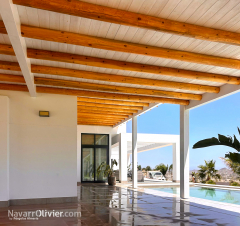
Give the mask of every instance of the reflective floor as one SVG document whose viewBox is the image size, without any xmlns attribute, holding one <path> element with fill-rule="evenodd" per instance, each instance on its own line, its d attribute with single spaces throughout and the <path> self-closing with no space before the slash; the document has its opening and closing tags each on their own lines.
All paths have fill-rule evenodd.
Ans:
<svg viewBox="0 0 240 226">
<path fill-rule="evenodd" d="M 182 226 L 189 225 L 214 225 L 223 226 L 223 225 L 236 226 L 240 226 L 240 214 L 235 212 L 228 211 L 220 209 L 180 200 L 178 198 L 166 197 L 161 197 L 124 188 L 96 184 L 92 185 L 87 185 L 78 186 L 78 193 L 79 201 L 75 204 L 54 204 L 42 205 L 14 206 L 7 208 L 0 208 L 0 225 L 31 225 L 36 226 L 43 225 L 70 226 L 77 225 L 81 226 L 90 225 L 98 226 L 111 225 L 117 226 L 124 225 L 162 225 L 166 226 L 173 225 L 178 225 Z M 7 215 L 8 209 L 18 211 L 30 211 L 39 209 L 50 210 L 73 211 L 81 212 L 81 217 L 63 218 L 58 218 L 54 217 L 48 218 L 41 218 L 37 221 L 10 221 Z"/>
</svg>

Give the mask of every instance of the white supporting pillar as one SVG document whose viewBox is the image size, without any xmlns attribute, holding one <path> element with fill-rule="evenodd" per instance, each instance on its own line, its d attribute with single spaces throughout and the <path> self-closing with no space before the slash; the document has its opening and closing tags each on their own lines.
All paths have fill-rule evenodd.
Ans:
<svg viewBox="0 0 240 226">
<path fill-rule="evenodd" d="M 131 154 L 129 152 L 127 155 L 127 163 L 128 167 L 130 163 L 130 158 Z"/>
<path fill-rule="evenodd" d="M 36 98 L 36 86 L 34 83 L 34 76 L 32 72 L 31 71 L 31 64 L 30 60 L 27 56 L 27 48 L 26 44 L 25 39 L 21 34 L 21 24 L 17 8 L 17 6 L 13 4 L 12 0 L 0 0 L 0 13 L 8 34 L 8 38 L 9 38 L 20 67 L 27 86 L 31 96 Z"/>
<path fill-rule="evenodd" d="M 183 198 L 189 198 L 189 111 L 188 109 L 187 111 L 185 106 L 180 106 L 180 197 Z"/>
<path fill-rule="evenodd" d="M 119 182 L 123 183 L 126 182 L 127 182 L 127 136 L 126 132 L 124 132 L 120 134 L 119 149 Z"/>
<path fill-rule="evenodd" d="M 132 118 L 132 186 L 133 188 L 137 188 L 137 178 L 138 174 L 137 169 L 137 116 L 136 116 Z"/>
<path fill-rule="evenodd" d="M 8 206 L 9 194 L 9 98 L 5 96 L 0 96 L 0 148 L 0 198 L 0 207 L 4 207 Z"/>
<path fill-rule="evenodd" d="M 180 182 L 180 145 L 178 141 L 176 144 L 175 142 L 172 146 L 173 162 L 173 167 L 172 171 L 173 175 L 173 182 Z"/>
</svg>

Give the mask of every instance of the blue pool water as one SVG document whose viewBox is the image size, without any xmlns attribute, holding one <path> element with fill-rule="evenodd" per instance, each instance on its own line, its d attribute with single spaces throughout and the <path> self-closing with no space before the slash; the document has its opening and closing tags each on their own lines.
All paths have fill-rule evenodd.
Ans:
<svg viewBox="0 0 240 226">
<path fill-rule="evenodd" d="M 214 201 L 229 203 L 240 205 L 240 191 L 235 191 L 219 189 L 211 188 L 194 187 L 190 187 L 190 196 L 193 197 L 211 200 Z M 180 188 L 178 187 L 167 187 L 165 188 L 150 188 L 152 189 L 170 193 L 177 194 L 179 195 L 180 193 Z"/>
</svg>

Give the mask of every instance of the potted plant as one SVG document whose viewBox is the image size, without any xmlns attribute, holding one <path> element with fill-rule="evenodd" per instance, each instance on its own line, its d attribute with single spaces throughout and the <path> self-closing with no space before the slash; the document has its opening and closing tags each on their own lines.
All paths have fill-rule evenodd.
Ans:
<svg viewBox="0 0 240 226">
<path fill-rule="evenodd" d="M 111 167 L 109 166 L 111 165 L 109 165 L 104 162 L 103 162 L 98 166 L 97 171 L 97 175 L 98 177 L 102 174 L 108 178 L 108 184 L 111 185 L 116 185 L 116 178 L 117 177 L 113 176 L 113 168 L 115 164 L 117 167 L 117 162 L 114 158 L 114 160 L 112 160 Z"/>
</svg>

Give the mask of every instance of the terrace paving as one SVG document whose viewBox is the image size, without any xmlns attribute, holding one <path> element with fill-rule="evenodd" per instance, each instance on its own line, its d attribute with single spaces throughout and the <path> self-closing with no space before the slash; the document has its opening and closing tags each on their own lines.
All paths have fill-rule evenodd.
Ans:
<svg viewBox="0 0 240 226">
<path fill-rule="evenodd" d="M 233 226 L 240 226 L 240 213 L 236 211 L 225 210 L 225 209 L 202 204 L 197 203 L 190 200 L 182 200 L 177 197 L 158 193 L 154 190 L 151 195 L 147 189 L 133 190 L 130 188 L 114 186 L 110 186 L 103 184 L 82 184 L 78 186 L 78 203 L 60 204 L 37 205 L 15 206 L 0 209 L 0 225 L 24 225 L 45 226 L 49 225 L 66 226 L 83 226 L 87 225 L 102 226 L 112 225 L 116 226 L 127 225 L 160 225 L 164 226 L 175 225 L 183 226 L 194 225 L 213 225 L 222 226 L 226 225 Z M 41 218 L 37 221 L 10 221 L 7 215 L 7 211 L 12 209 L 16 211 L 22 211 L 42 209 L 65 211 L 77 211 L 81 212 L 81 217 L 63 218 Z"/>
</svg>

